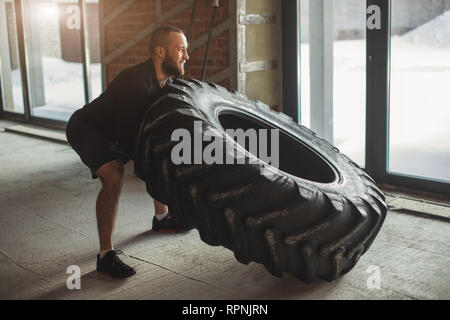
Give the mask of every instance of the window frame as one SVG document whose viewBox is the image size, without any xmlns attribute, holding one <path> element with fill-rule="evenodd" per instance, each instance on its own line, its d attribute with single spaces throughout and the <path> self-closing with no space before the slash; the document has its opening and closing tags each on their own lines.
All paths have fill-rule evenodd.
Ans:
<svg viewBox="0 0 450 320">
<path fill-rule="evenodd" d="M 366 8 L 372 5 L 380 7 L 381 21 L 381 29 L 366 29 L 366 120 L 365 155 L 366 163 L 363 169 L 379 184 L 385 184 L 412 190 L 431 192 L 450 196 L 450 182 L 441 181 L 424 177 L 415 177 L 410 175 L 388 172 L 389 135 L 390 76 L 391 15 L 392 0 L 366 0 Z M 299 32 L 300 17 L 299 8 L 299 0 L 283 0 L 282 4 L 283 14 L 282 28 L 283 38 L 283 112 L 290 116 L 299 124 L 301 119 L 300 96 L 300 73 Z M 292 70 L 299 70 L 294 80 Z M 295 12 L 296 18 L 292 17 Z"/>
<path fill-rule="evenodd" d="M 65 121 L 33 116 L 31 112 L 28 73 L 28 63 L 26 55 L 26 49 L 23 8 L 24 4 L 23 0 L 14 0 L 15 13 L 16 19 L 16 26 L 21 74 L 22 86 L 24 105 L 24 114 L 9 111 L 5 111 L 2 96 L 2 86 L 0 82 L 0 118 L 7 120 L 18 121 L 45 127 L 60 129 L 65 129 L 67 122 Z M 78 0 L 77 4 L 80 8 L 80 21 L 81 43 L 83 70 L 83 85 L 84 89 L 85 103 L 89 102 L 91 98 L 91 85 L 89 75 L 90 62 L 89 61 L 89 46 L 87 33 L 87 29 L 85 21 L 86 5 L 86 0 Z"/>
</svg>

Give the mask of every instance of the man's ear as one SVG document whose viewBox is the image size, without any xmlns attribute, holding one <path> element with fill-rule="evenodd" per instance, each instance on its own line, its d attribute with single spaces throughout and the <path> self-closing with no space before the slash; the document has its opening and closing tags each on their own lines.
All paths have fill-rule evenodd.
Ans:
<svg viewBox="0 0 450 320">
<path fill-rule="evenodd" d="M 165 48 L 161 46 L 157 46 L 155 49 L 156 53 L 156 55 L 163 59 L 165 58 L 166 52 Z"/>
</svg>

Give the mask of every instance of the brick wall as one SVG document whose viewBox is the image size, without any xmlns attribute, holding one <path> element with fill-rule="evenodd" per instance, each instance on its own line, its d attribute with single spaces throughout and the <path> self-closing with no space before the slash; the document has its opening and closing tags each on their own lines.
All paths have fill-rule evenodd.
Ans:
<svg viewBox="0 0 450 320">
<path fill-rule="evenodd" d="M 106 26 L 104 30 L 105 50 L 105 56 L 111 53 L 158 19 L 156 0 L 136 0 L 132 5 Z M 111 82 L 123 69 L 149 59 L 148 42 L 151 35 L 147 35 L 137 43 L 112 61 L 106 64 L 107 83 Z M 225 31 L 211 40 L 207 71 L 207 77 L 223 70 L 230 65 L 229 48 L 229 31 Z M 212 11 L 211 0 L 197 0 L 196 11 L 193 28 L 192 40 L 196 39 L 209 30 Z M 201 77 L 202 68 L 206 44 L 189 52 L 190 59 L 186 65 L 186 78 L 192 77 L 197 78 Z M 188 6 L 184 11 L 162 24 L 175 25 L 187 33 L 189 28 L 192 6 Z M 215 25 L 217 26 L 229 18 L 228 1 L 222 0 L 216 14 Z M 124 0 L 102 0 L 104 8 L 103 17 L 108 17 Z M 161 5 L 161 16 L 183 3 L 185 0 L 162 0 Z M 229 80 L 218 83 L 229 88 Z"/>
<path fill-rule="evenodd" d="M 41 54 L 42 56 L 61 57 L 61 46 L 58 25 L 58 21 L 57 17 L 47 17 L 43 18 L 39 17 L 39 25 L 34 27 L 39 28 L 39 39 Z M 13 3 L 5 2 L 8 30 L 8 37 L 11 62 L 11 69 L 15 69 L 19 67 L 19 59 L 16 24 L 15 9 Z M 46 6 L 56 5 L 56 0 L 41 0 L 38 5 L 48 5 Z"/>
<path fill-rule="evenodd" d="M 61 44 L 58 26 L 58 20 L 57 16 L 43 17 L 39 16 L 40 12 L 39 11 L 34 14 L 38 14 L 38 18 L 39 24 L 34 27 L 39 29 L 39 34 L 40 52 L 42 56 L 57 57 L 61 57 Z M 5 5 L 8 23 L 8 35 L 12 69 L 15 69 L 20 65 L 18 60 L 19 56 L 18 52 L 17 35 L 15 11 L 14 5 L 10 2 L 6 2 Z M 56 0 L 40 0 L 35 2 L 37 3 L 36 8 L 44 6 L 50 7 L 54 5 L 56 9 Z"/>
<path fill-rule="evenodd" d="M 37 13 L 39 17 L 39 38 L 41 53 L 42 56 L 50 57 L 54 57 L 61 58 L 61 43 L 58 25 L 58 15 L 41 16 L 41 12 L 38 11 Z M 45 7 L 53 9 L 57 12 L 57 0 L 38 0 L 35 8 L 40 8 Z"/>
</svg>

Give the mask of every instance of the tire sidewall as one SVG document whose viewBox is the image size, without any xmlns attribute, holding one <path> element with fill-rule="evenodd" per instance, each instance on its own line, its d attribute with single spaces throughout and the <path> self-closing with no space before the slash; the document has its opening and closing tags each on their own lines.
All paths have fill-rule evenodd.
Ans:
<svg viewBox="0 0 450 320">
<path fill-rule="evenodd" d="M 235 92 L 231 92 L 224 88 L 213 84 L 199 83 L 201 84 L 190 93 L 194 101 L 194 105 L 204 116 L 207 123 L 212 127 L 226 135 L 226 132 L 219 120 L 219 116 L 224 113 L 234 114 L 251 120 L 253 119 L 264 124 L 269 128 L 278 129 L 291 138 L 307 147 L 331 167 L 336 177 L 334 181 L 330 183 L 322 183 L 304 179 L 290 174 L 277 168 L 271 167 L 298 182 L 305 183 L 329 192 L 336 192 L 338 189 L 344 196 L 349 197 L 361 192 L 366 186 L 359 177 L 361 170 L 357 165 L 344 155 L 340 153 L 338 149 L 316 135 L 309 129 L 294 122 L 291 118 L 284 114 L 273 110 L 268 106 L 259 101 L 252 100 L 241 94 Z"/>
</svg>

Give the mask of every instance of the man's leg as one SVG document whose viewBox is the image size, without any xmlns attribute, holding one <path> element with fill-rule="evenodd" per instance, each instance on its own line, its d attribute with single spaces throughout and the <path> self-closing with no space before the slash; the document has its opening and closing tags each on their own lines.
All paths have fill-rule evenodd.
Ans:
<svg viewBox="0 0 450 320">
<path fill-rule="evenodd" d="M 168 212 L 168 210 L 167 206 L 160 202 L 156 200 L 154 200 L 155 215 L 160 215 L 164 214 Z"/>
<path fill-rule="evenodd" d="M 155 215 L 153 219 L 152 230 L 162 232 L 183 232 L 189 230 L 193 228 L 187 228 L 179 223 L 177 221 L 174 217 L 172 217 L 168 211 L 168 207 L 164 204 L 154 199 Z"/>
<path fill-rule="evenodd" d="M 123 278 L 128 277 L 136 273 L 134 269 L 122 262 L 113 248 L 112 239 L 112 235 L 115 223 L 120 195 L 122 186 L 124 171 L 123 161 L 127 160 L 122 153 L 118 152 L 112 148 L 112 142 L 105 137 L 101 131 L 79 119 L 76 112 L 71 116 L 66 129 L 67 140 L 80 157 L 84 164 L 91 169 L 91 173 L 93 178 L 99 177 L 102 184 L 96 203 L 96 214 L 100 246 L 100 252 L 97 256 L 97 271 L 105 273 L 114 278 Z"/>
<path fill-rule="evenodd" d="M 103 251 L 109 250 L 113 248 L 112 239 L 112 235 L 115 223 L 121 190 L 123 182 L 124 166 L 120 160 L 114 160 L 103 165 L 98 169 L 96 173 L 102 183 L 102 187 L 98 196 L 96 204 L 96 213 L 100 244 L 100 250 Z"/>
<path fill-rule="evenodd" d="M 136 274 L 135 270 L 126 264 L 118 257 L 116 252 L 113 248 L 112 239 L 112 235 L 115 223 L 121 190 L 123 182 L 124 166 L 120 160 L 114 160 L 103 165 L 97 170 L 96 175 L 101 179 L 102 187 L 98 196 L 96 204 L 96 213 L 100 244 L 100 253 L 97 257 L 97 271 L 105 273 L 114 278 L 125 278 Z"/>
</svg>

